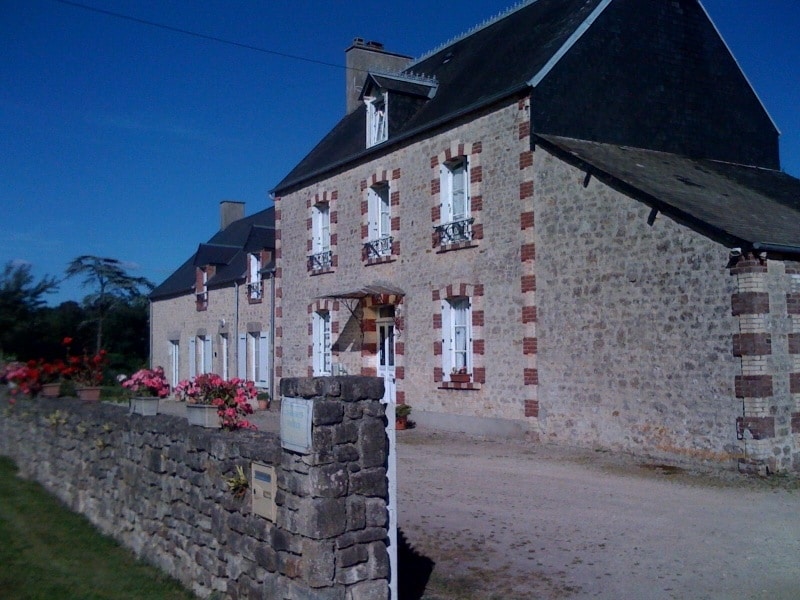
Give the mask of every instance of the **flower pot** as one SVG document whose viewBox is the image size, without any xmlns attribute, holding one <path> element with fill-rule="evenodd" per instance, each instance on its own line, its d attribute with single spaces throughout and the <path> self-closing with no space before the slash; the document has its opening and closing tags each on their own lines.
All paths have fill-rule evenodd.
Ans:
<svg viewBox="0 0 800 600">
<path fill-rule="evenodd" d="M 159 398 L 155 397 L 135 397 L 130 399 L 129 404 L 129 410 L 130 414 L 137 414 L 145 416 L 154 416 L 158 414 Z"/>
<path fill-rule="evenodd" d="M 213 405 L 201 404 L 187 404 L 186 407 L 187 420 L 190 425 L 195 425 L 207 428 L 221 428 L 221 423 L 217 407 Z"/>
<path fill-rule="evenodd" d="M 60 385 L 59 381 L 54 383 L 49 383 L 43 384 L 40 393 L 41 397 L 46 398 L 59 398 Z"/>
<path fill-rule="evenodd" d="M 450 381 L 454 383 L 469 383 L 471 379 L 471 375 L 464 373 L 454 373 L 450 375 Z"/>
<path fill-rule="evenodd" d="M 79 399 L 89 402 L 97 402 L 100 400 L 101 390 L 102 388 L 99 386 L 86 386 L 82 387 L 78 387 L 76 391 Z"/>
<path fill-rule="evenodd" d="M 258 404 L 259 410 L 268 410 L 269 408 L 269 401 L 267 400 L 258 400 Z"/>
<path fill-rule="evenodd" d="M 395 416 L 395 430 L 406 430 L 408 427 L 408 417 L 404 415 L 405 416 Z"/>
</svg>

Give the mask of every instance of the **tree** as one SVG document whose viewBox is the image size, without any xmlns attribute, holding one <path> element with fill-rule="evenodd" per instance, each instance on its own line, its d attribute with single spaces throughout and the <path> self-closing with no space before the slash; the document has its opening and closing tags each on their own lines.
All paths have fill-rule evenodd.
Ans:
<svg viewBox="0 0 800 600">
<path fill-rule="evenodd" d="M 36 282 L 31 270 L 31 264 L 8 261 L 0 274 L 0 358 L 6 353 L 24 354 L 33 339 L 33 330 L 38 312 L 45 303 L 44 295 L 56 291 L 59 282 L 54 277 L 46 276 Z"/>
<path fill-rule="evenodd" d="M 92 319 L 96 324 L 96 353 L 102 348 L 104 323 L 111 310 L 120 302 L 131 302 L 146 295 L 143 290 L 150 291 L 155 287 L 150 281 L 143 277 L 134 277 L 126 272 L 122 262 L 116 259 L 99 257 L 90 255 L 82 255 L 70 262 L 66 270 L 66 278 L 77 277 L 83 277 L 82 288 L 94 288 L 94 292 L 86 296 L 83 301 L 86 308 L 92 315 Z"/>
</svg>

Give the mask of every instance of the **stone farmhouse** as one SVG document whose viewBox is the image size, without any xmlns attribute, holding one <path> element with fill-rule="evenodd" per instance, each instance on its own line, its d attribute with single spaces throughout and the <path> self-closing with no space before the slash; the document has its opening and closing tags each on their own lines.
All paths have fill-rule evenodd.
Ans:
<svg viewBox="0 0 800 600">
<path fill-rule="evenodd" d="M 347 114 L 275 188 L 275 378 L 346 373 L 383 376 L 397 402 L 412 405 L 417 423 L 501 435 L 523 434 L 547 442 L 603 448 L 776 471 L 800 468 L 800 181 L 780 172 L 777 129 L 699 0 L 533 0 L 519 6 L 415 61 L 358 38 L 347 51 Z M 233 354 L 213 351 L 216 336 L 257 338 L 269 322 L 269 302 L 252 305 L 243 276 L 246 257 L 271 248 L 266 239 L 254 246 L 237 236 L 238 276 L 217 280 L 233 265 L 225 228 L 154 293 L 153 326 L 166 337 L 154 341 L 155 362 L 187 364 L 234 367 Z M 233 294 L 248 311 L 238 315 L 215 294 Z M 188 357 L 170 358 L 167 349 L 190 343 Z M 194 305 L 206 290 L 200 274 L 208 275 L 206 309 Z M 263 254 L 258 280 L 269 261 Z"/>
<path fill-rule="evenodd" d="M 239 377 L 255 381 L 258 387 L 271 392 L 272 374 L 272 292 L 274 288 L 274 209 L 270 207 L 245 218 L 244 203 L 225 201 L 220 203 L 220 230 L 206 244 L 200 244 L 196 252 L 151 293 L 151 363 L 163 366 L 173 386 L 183 379 L 202 373 L 216 372 L 226 378 Z"/>
</svg>

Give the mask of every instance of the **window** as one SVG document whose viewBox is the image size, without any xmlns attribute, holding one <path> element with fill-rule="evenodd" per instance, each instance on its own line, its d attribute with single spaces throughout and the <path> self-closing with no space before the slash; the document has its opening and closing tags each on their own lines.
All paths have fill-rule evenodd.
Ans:
<svg viewBox="0 0 800 600">
<path fill-rule="evenodd" d="M 365 98 L 367 106 L 367 147 L 371 147 L 388 139 L 388 94 L 379 90 L 376 96 Z"/>
<path fill-rule="evenodd" d="M 312 349 L 313 373 L 315 376 L 332 375 L 331 362 L 331 330 L 330 313 L 326 311 L 313 312 L 312 333 L 313 337 L 312 344 Z"/>
<path fill-rule="evenodd" d="M 391 225 L 390 192 L 389 185 L 386 183 L 368 188 L 369 239 L 365 245 L 367 259 L 377 258 L 390 255 L 392 248 Z"/>
<path fill-rule="evenodd" d="M 329 269 L 332 265 L 330 222 L 330 211 L 328 203 L 320 203 L 312 206 L 312 254 L 309 258 L 309 269 L 313 271 Z"/>
<path fill-rule="evenodd" d="M 456 374 L 461 375 L 472 373 L 472 309 L 469 297 L 447 299 L 442 303 L 443 345 L 443 370 L 446 380 L 452 380 L 452 375 Z"/>
<path fill-rule="evenodd" d="M 222 378 L 228 381 L 229 377 L 229 339 L 227 334 L 220 334 L 221 356 L 222 370 Z"/>
<path fill-rule="evenodd" d="M 198 336 L 196 344 L 197 354 L 196 370 L 197 370 L 199 374 L 212 373 L 212 361 L 213 357 L 212 350 L 211 338 L 207 336 Z"/>
<path fill-rule="evenodd" d="M 247 335 L 247 379 L 254 381 L 260 387 L 266 387 L 268 380 L 268 371 L 267 367 L 268 353 L 268 337 L 266 332 L 252 332 Z"/>
<path fill-rule="evenodd" d="M 170 383 L 173 388 L 177 385 L 180 380 L 179 374 L 180 360 L 180 346 L 178 340 L 169 340 L 169 347 L 170 371 Z"/>
<path fill-rule="evenodd" d="M 249 301 L 254 302 L 262 301 L 263 291 L 261 276 L 261 257 L 260 253 L 248 253 L 248 283 L 247 288 Z"/>
<path fill-rule="evenodd" d="M 471 226 L 473 221 L 470 214 L 469 177 L 469 167 L 467 157 L 460 157 L 442 164 L 440 169 L 441 211 L 441 225 L 437 228 L 441 244 L 448 244 L 472 240 Z"/>
</svg>

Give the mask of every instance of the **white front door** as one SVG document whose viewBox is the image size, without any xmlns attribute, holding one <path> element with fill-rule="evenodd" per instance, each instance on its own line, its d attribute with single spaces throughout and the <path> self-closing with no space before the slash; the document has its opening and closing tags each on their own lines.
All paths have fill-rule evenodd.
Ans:
<svg viewBox="0 0 800 600">
<path fill-rule="evenodd" d="M 385 401 L 395 404 L 396 399 L 395 370 L 395 342 L 394 319 L 394 307 L 382 307 L 379 312 L 381 317 L 377 322 L 378 337 L 377 368 L 377 375 L 385 380 Z"/>
</svg>

